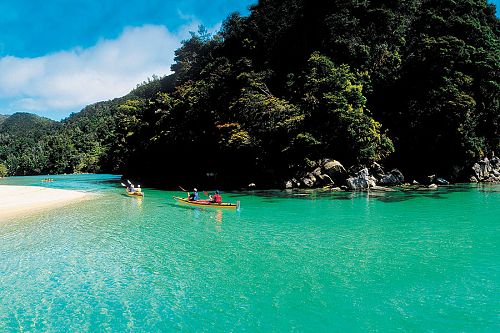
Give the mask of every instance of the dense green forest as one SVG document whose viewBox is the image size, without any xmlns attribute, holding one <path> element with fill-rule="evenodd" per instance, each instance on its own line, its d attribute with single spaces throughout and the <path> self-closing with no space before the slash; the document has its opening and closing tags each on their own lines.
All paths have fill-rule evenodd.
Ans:
<svg viewBox="0 0 500 333">
<path fill-rule="evenodd" d="M 251 8 L 249 17 L 234 13 L 225 20 L 220 31 L 212 36 L 202 27 L 176 51 L 171 75 L 148 80 L 124 97 L 94 104 L 60 122 L 54 122 L 31 115 L 17 114 L 0 121 L 0 162 L 7 166 L 10 174 L 20 175 L 45 173 L 108 172 L 122 173 L 151 183 L 172 186 L 180 184 L 217 184 L 232 188 L 253 182 L 278 187 L 284 180 L 313 167 L 317 161 L 326 158 L 335 159 L 347 166 L 360 166 L 378 162 L 397 167 L 414 177 L 437 173 L 456 180 L 467 179 L 471 163 L 500 150 L 500 32 L 494 6 L 483 0 L 347 0 L 343 1 L 261 0 Z"/>
</svg>

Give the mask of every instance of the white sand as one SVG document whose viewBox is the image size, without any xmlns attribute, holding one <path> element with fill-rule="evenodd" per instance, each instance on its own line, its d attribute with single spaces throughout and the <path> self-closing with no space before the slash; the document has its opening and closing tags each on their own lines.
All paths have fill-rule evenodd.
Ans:
<svg viewBox="0 0 500 333">
<path fill-rule="evenodd" d="M 7 218 L 35 213 L 39 212 L 43 210 L 62 206 L 93 197 L 93 194 L 78 191 L 55 189 L 41 187 L 0 185 L 0 222 Z"/>
</svg>

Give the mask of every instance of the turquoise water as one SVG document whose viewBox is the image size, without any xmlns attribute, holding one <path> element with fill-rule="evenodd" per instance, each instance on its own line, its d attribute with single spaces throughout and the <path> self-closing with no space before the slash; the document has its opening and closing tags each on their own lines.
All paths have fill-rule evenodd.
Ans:
<svg viewBox="0 0 500 333">
<path fill-rule="evenodd" d="M 188 332 L 392 332 L 498 332 L 500 325 L 500 185 L 462 185 L 436 190 L 394 192 L 376 195 L 358 194 L 263 192 L 223 193 L 225 201 L 241 201 L 242 211 L 203 210 L 181 207 L 170 198 L 183 193 L 145 189 L 146 196 L 143 200 L 125 196 L 118 177 L 107 175 L 81 175 L 77 176 L 56 176 L 54 183 L 40 184 L 41 177 L 25 177 L 0 180 L 0 184 L 34 185 L 85 190 L 99 194 L 96 199 L 39 214 L 0 222 L 0 332 L 30 331 L 73 332 L 94 331 L 133 332 L 183 331 Z"/>
</svg>

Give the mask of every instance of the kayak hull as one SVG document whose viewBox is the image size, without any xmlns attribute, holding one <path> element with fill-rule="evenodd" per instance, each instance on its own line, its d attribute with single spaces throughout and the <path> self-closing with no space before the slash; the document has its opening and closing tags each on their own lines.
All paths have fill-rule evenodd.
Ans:
<svg viewBox="0 0 500 333">
<path fill-rule="evenodd" d="M 186 198 L 184 198 L 173 196 L 173 199 L 180 203 L 190 206 L 195 207 L 202 207 L 220 209 L 235 209 L 239 208 L 239 201 L 237 204 L 227 203 L 213 203 L 206 200 L 203 200 L 191 201 Z"/>
<path fill-rule="evenodd" d="M 127 195 L 132 196 L 140 197 L 144 197 L 144 193 L 142 192 L 129 192 L 127 189 L 126 191 Z"/>
</svg>

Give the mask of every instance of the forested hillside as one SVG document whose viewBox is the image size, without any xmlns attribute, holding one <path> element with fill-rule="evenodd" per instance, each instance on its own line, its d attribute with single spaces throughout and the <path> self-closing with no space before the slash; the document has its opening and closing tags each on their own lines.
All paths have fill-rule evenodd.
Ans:
<svg viewBox="0 0 500 333">
<path fill-rule="evenodd" d="M 456 179 L 465 178 L 471 163 L 479 158 L 491 155 L 500 148 L 500 33 L 494 7 L 484 0 L 322 1 L 288 0 L 262 0 L 252 8 L 249 17 L 233 14 L 227 18 L 218 34 L 211 36 L 202 27 L 176 51 L 172 75 L 144 83 L 128 95 L 113 101 L 94 104 L 46 131 L 46 136 L 38 141 L 46 157 L 26 163 L 13 162 L 12 141 L 4 141 L 0 161 L 7 165 L 11 174 L 24 174 L 44 172 L 119 172 L 164 185 L 209 183 L 230 186 L 244 185 L 251 181 L 273 186 L 327 158 L 339 160 L 346 166 L 363 165 L 379 162 L 398 167 L 415 177 L 435 172 Z"/>
</svg>

